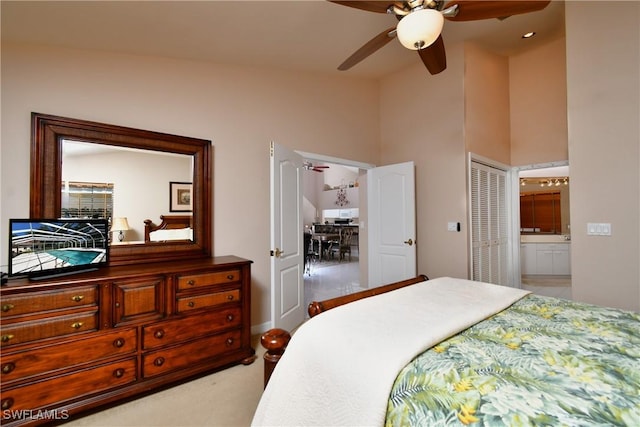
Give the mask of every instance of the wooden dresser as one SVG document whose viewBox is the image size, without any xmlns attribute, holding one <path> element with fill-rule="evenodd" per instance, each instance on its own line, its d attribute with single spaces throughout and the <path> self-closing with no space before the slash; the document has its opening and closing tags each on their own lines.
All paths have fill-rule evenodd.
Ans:
<svg viewBox="0 0 640 427">
<path fill-rule="evenodd" d="M 13 280 L 1 288 L 1 405 L 3 426 L 32 425 L 63 421 L 89 409 L 112 403 L 238 363 L 251 364 L 256 358 L 250 340 L 250 313 L 251 261 L 233 256 L 226 256 L 177 262 L 140 264 L 106 268 L 98 271 L 39 281 Z"/>
</svg>

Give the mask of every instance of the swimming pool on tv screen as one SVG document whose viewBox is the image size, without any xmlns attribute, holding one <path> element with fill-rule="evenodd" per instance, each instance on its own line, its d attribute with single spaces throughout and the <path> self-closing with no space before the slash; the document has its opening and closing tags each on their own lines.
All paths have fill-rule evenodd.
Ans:
<svg viewBox="0 0 640 427">
<path fill-rule="evenodd" d="M 103 250 L 87 250 L 67 249 L 65 250 L 48 250 L 45 252 L 59 259 L 72 266 L 89 264 L 98 260 L 99 257 L 106 252 Z"/>
</svg>

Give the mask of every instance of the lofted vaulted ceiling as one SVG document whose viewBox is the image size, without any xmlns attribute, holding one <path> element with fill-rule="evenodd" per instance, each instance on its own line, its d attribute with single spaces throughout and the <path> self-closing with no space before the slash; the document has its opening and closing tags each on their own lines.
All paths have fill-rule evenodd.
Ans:
<svg viewBox="0 0 640 427">
<path fill-rule="evenodd" d="M 277 68 L 363 77 L 379 78 L 420 62 L 418 55 L 404 48 L 396 39 L 348 71 L 337 71 L 338 65 L 377 33 L 397 23 L 393 16 L 363 11 L 320 0 L 279 1 L 1 1 L 2 42 L 47 44 L 74 48 L 93 49 L 131 54 L 160 56 L 229 64 Z M 446 22 L 442 35 L 448 47 L 459 40 L 471 39 L 497 53 L 508 55 L 534 47 L 564 34 L 564 2 L 553 0 L 547 8 L 539 12 L 513 16 L 503 20 L 494 19 L 470 22 Z M 537 31 L 537 37 L 523 41 L 521 35 L 528 31 Z M 425 69 L 425 78 L 431 77 Z"/>
</svg>

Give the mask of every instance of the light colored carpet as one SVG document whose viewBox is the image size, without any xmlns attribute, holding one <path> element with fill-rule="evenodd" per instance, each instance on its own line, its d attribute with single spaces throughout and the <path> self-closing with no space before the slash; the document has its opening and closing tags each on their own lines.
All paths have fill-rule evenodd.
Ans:
<svg viewBox="0 0 640 427">
<path fill-rule="evenodd" d="M 264 349 L 259 343 L 259 336 L 254 336 L 252 341 L 258 357 L 254 363 L 248 366 L 238 365 L 210 375 L 92 414 L 79 418 L 73 417 L 64 427 L 90 426 L 95 427 L 185 426 L 217 426 L 226 427 L 249 426 L 263 390 L 264 363 L 263 359 Z"/>
</svg>

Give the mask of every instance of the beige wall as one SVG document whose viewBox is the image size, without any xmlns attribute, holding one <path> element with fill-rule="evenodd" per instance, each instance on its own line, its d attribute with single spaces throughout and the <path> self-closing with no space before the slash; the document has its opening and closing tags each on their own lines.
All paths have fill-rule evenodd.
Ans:
<svg viewBox="0 0 640 427">
<path fill-rule="evenodd" d="M 583 301 L 636 310 L 640 309 L 640 222 L 639 83 L 639 2 L 619 2 L 604 15 L 607 31 L 599 31 L 602 8 L 590 2 L 567 2 L 567 62 L 565 75 L 563 38 L 510 60 L 509 67 L 510 92 L 511 165 L 524 165 L 568 159 L 571 166 L 571 195 L 572 263 L 574 298 Z M 433 277 L 444 275 L 467 277 L 467 237 L 464 139 L 468 124 L 465 105 L 470 80 L 462 67 L 469 65 L 461 47 L 447 45 L 448 68 L 443 74 L 431 76 L 419 65 L 384 79 L 381 84 L 381 164 L 412 160 L 416 161 L 418 236 L 418 271 Z M 586 222 L 612 222 L 612 237 L 586 236 Z M 463 233 L 446 233 L 446 222 L 458 220 L 463 224 Z M 466 49 L 480 59 L 492 57 Z M 611 181 L 618 183 L 612 192 Z"/>
<path fill-rule="evenodd" d="M 566 6 L 569 159 L 571 167 L 571 212 L 573 297 L 578 300 L 636 310 L 640 310 L 640 99 L 640 2 L 607 2 L 607 8 L 593 2 L 568 2 Z M 609 222 L 612 226 L 612 236 L 586 236 L 588 222 Z"/>
<path fill-rule="evenodd" d="M 508 57 L 495 54 L 486 51 L 471 43 L 465 43 L 465 50 L 464 93 L 465 103 L 464 126 L 466 150 L 470 152 L 504 164 L 510 164 L 510 137 L 509 84 L 510 78 Z"/>
<path fill-rule="evenodd" d="M 213 140 L 214 151 L 213 195 L 214 203 L 214 233 L 213 250 L 216 255 L 233 254 L 253 260 L 252 273 L 253 284 L 252 323 L 258 325 L 270 320 L 269 291 L 269 142 L 274 141 L 289 148 L 370 163 L 378 163 L 379 126 L 378 87 L 376 82 L 345 77 L 331 77 L 279 70 L 255 69 L 178 60 L 42 47 L 2 44 L 2 60 L 1 199 L 1 263 L 5 264 L 7 257 L 7 218 L 28 217 L 29 207 L 30 113 L 37 112 Z"/>
<path fill-rule="evenodd" d="M 510 82 L 519 71 L 512 71 L 507 57 L 487 52 L 473 44 L 447 44 L 447 71 L 431 77 L 421 64 L 384 79 L 381 86 L 381 129 L 382 165 L 412 160 L 416 163 L 418 250 L 418 272 L 433 277 L 446 275 L 465 278 L 469 277 L 466 163 L 468 151 L 508 166 L 510 162 L 511 101 Z M 462 228 L 460 233 L 446 231 L 447 222 L 461 222 Z M 538 119 L 538 136 L 547 133 L 544 115 Z M 530 56 L 524 55 L 519 61 L 524 64 L 540 61 L 535 53 Z M 564 80 L 564 74 L 556 72 L 554 78 Z M 536 95 L 525 92 L 522 96 L 530 97 Z M 527 142 L 536 145 L 538 138 Z M 536 159 L 532 158 L 528 163 L 534 163 Z M 535 118 L 536 111 L 531 111 Z"/>
<path fill-rule="evenodd" d="M 516 166 L 558 161 L 568 159 L 567 131 L 567 94 L 565 48 L 565 39 L 561 38 L 529 51 L 509 58 L 510 79 L 509 83 L 511 132 L 511 155 L 510 164 Z"/>
<path fill-rule="evenodd" d="M 462 44 L 447 45 L 447 71 L 432 77 L 421 63 L 407 70 L 390 76 L 381 81 L 380 115 L 381 119 L 381 164 L 391 164 L 414 160 L 416 169 L 417 272 L 432 277 L 444 276 L 467 277 L 466 200 L 466 167 L 464 137 L 464 52 Z M 462 222 L 463 226 L 460 234 L 446 231 L 448 221 Z"/>
</svg>

